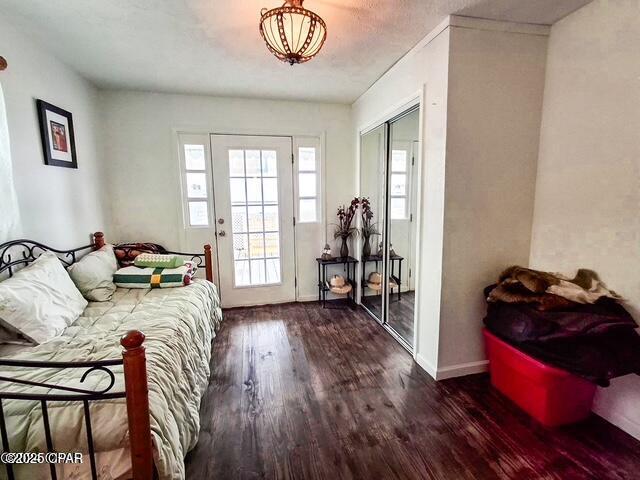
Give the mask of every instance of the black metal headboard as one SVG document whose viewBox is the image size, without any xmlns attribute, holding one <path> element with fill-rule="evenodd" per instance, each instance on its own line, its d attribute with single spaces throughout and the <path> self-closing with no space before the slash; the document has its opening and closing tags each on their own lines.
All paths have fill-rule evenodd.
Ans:
<svg viewBox="0 0 640 480">
<path fill-rule="evenodd" d="M 7 275 L 11 277 L 17 270 L 26 266 L 33 262 L 43 253 L 47 251 L 54 252 L 66 267 L 70 266 L 91 250 L 96 250 L 106 245 L 103 232 L 95 232 L 93 236 L 93 243 L 80 247 L 68 250 L 60 250 L 32 240 L 24 239 L 14 240 L 0 244 L 0 281 Z M 177 255 L 191 259 L 197 267 L 204 267 L 206 279 L 213 282 L 213 272 L 212 249 L 208 243 L 204 248 L 203 253 L 193 253 L 169 251 L 162 249 L 162 253 Z M 138 249 L 125 245 L 116 245 L 116 249 L 125 251 Z"/>
<path fill-rule="evenodd" d="M 14 240 L 0 244 L 0 276 L 4 273 L 8 273 L 9 278 L 18 269 L 28 265 L 37 259 L 43 252 L 50 251 L 56 253 L 64 265 L 68 267 L 77 261 L 82 256 L 81 254 L 101 247 L 104 243 L 104 235 L 100 232 L 93 234 L 94 242 L 88 245 L 68 250 L 61 250 L 53 248 L 38 242 L 26 239 L 22 239 Z"/>
</svg>

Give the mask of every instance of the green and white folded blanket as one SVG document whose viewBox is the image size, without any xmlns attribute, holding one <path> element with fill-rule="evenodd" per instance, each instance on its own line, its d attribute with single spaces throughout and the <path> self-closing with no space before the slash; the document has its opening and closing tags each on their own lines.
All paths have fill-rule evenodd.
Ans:
<svg viewBox="0 0 640 480">
<path fill-rule="evenodd" d="M 195 263 L 191 261 L 186 261 L 184 265 L 176 268 L 148 267 L 143 267 L 131 266 L 122 268 L 115 272 L 113 279 L 116 285 L 121 288 L 162 288 L 179 287 L 189 285 L 197 270 Z"/>
<path fill-rule="evenodd" d="M 141 253 L 134 259 L 134 265 L 138 267 L 153 267 L 172 268 L 176 268 L 184 265 L 184 260 L 180 257 L 176 255 L 147 253 Z"/>
</svg>

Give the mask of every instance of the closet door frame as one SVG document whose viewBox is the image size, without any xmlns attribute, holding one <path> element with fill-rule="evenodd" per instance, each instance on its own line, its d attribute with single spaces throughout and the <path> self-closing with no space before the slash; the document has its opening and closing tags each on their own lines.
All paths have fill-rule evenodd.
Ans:
<svg viewBox="0 0 640 480">
<path fill-rule="evenodd" d="M 405 348 L 415 357 L 419 335 L 419 325 L 417 321 L 419 309 L 420 255 L 419 247 L 422 218 L 421 208 L 422 186 L 422 153 L 425 149 L 423 138 L 425 86 L 417 92 L 365 125 L 358 129 L 357 153 L 358 191 L 359 197 L 361 192 L 360 178 L 361 164 L 361 137 L 384 124 L 384 153 L 381 168 L 383 177 L 384 223 L 382 236 L 384 252 L 383 272 L 382 318 L 378 319 L 373 313 L 362 304 L 363 285 L 358 285 L 357 299 L 362 308 Z M 389 231 L 391 224 L 389 213 L 390 206 L 389 179 L 388 171 L 391 153 L 390 130 L 391 123 L 417 110 L 419 111 L 419 143 L 420 147 L 416 159 L 415 172 L 417 176 L 416 207 L 416 242 L 413 248 L 416 256 L 415 282 L 414 327 L 413 341 L 411 345 L 396 332 L 388 323 L 389 294 L 388 290 L 389 250 Z M 364 267 L 360 261 L 358 267 L 358 278 L 362 278 L 362 271 Z M 358 259 L 361 260 L 362 243 L 358 240 Z"/>
<path fill-rule="evenodd" d="M 406 109 L 385 122 L 385 139 L 384 144 L 385 148 L 384 165 L 382 170 L 384 178 L 384 202 L 385 206 L 384 217 L 383 242 L 384 255 L 383 268 L 382 310 L 383 314 L 383 320 L 382 324 L 396 339 L 399 343 L 413 354 L 415 343 L 416 315 L 416 310 L 414 307 L 414 337 L 411 344 L 404 338 L 396 332 L 392 325 L 389 324 L 388 316 L 390 300 L 391 300 L 389 288 L 390 278 L 389 274 L 390 266 L 390 257 L 391 244 L 390 240 L 392 224 L 391 213 L 391 194 L 390 189 L 391 165 L 393 145 L 392 130 L 393 124 L 405 117 L 417 111 L 420 112 L 421 105 L 418 103 Z M 420 178 L 418 178 L 418 185 L 420 182 Z M 419 226 L 419 221 L 415 224 Z M 413 246 L 414 252 L 416 246 Z"/>
</svg>

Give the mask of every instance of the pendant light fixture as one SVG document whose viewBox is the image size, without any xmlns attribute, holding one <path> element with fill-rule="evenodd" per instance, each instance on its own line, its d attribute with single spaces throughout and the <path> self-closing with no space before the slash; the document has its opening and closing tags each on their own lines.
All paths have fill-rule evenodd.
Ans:
<svg viewBox="0 0 640 480">
<path fill-rule="evenodd" d="M 288 0 L 280 7 L 269 10 L 265 8 L 261 11 L 260 26 L 260 32 L 267 45 L 268 49 L 279 59 L 292 65 L 305 62 L 313 58 L 321 50 L 326 38 L 326 25 L 322 18 L 315 13 L 302 7 L 303 0 Z"/>
</svg>

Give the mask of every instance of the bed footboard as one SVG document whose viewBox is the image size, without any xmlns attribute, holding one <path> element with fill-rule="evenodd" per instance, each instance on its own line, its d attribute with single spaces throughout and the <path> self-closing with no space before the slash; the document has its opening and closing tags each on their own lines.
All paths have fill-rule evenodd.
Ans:
<svg viewBox="0 0 640 480">
<path fill-rule="evenodd" d="M 135 330 L 129 332 L 121 338 L 121 344 L 124 348 L 123 357 L 126 396 L 133 479 L 138 480 L 151 480 L 153 476 L 153 462 L 148 389 L 145 349 L 143 345 L 145 337 L 142 332 Z"/>
<path fill-rule="evenodd" d="M 145 349 L 143 345 L 145 337 L 141 331 L 132 330 L 122 337 L 120 343 L 124 348 L 121 359 L 81 362 L 50 362 L 4 359 L 0 359 L 0 366 L 5 366 L 35 369 L 85 369 L 81 382 L 90 374 L 97 371 L 110 376 L 109 385 L 101 391 L 96 391 L 61 385 L 36 382 L 16 377 L 0 376 L 0 385 L 13 384 L 47 388 L 56 393 L 19 393 L 10 390 L 0 391 L 0 435 L 3 452 L 12 452 L 10 442 L 10 434 L 7 430 L 3 400 L 23 400 L 40 402 L 46 443 L 48 452 L 55 452 L 54 445 L 55 433 L 51 428 L 49 417 L 49 403 L 54 402 L 77 402 L 83 404 L 87 438 L 87 450 L 89 457 L 92 479 L 97 480 L 97 469 L 89 402 L 121 398 L 126 398 L 132 468 L 132 479 L 137 480 L 152 480 L 154 473 Z M 109 367 L 123 365 L 125 385 L 125 392 L 111 392 L 116 377 Z M 8 479 L 13 480 L 15 477 L 12 465 L 6 462 L 5 466 Z M 58 479 L 55 464 L 49 463 L 51 480 Z"/>
</svg>

